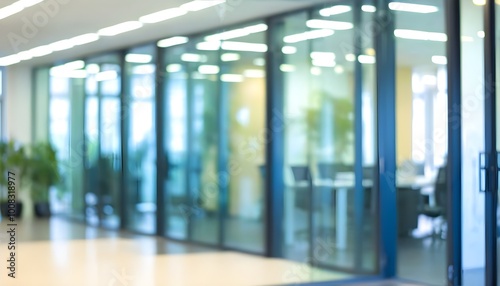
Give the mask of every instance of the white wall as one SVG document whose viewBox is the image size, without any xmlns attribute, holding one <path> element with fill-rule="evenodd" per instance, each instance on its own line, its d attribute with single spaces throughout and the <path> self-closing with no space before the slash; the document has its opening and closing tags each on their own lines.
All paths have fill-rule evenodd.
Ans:
<svg viewBox="0 0 500 286">
<path fill-rule="evenodd" d="M 31 123 L 33 113 L 31 106 L 32 102 L 31 98 L 31 66 L 14 65 L 7 68 L 6 71 L 5 96 L 6 96 L 4 109 L 5 115 L 5 131 L 4 135 L 6 139 L 13 139 L 22 143 L 31 143 Z M 19 194 L 17 199 L 24 203 L 22 217 L 33 217 L 33 206 L 28 192 L 23 188 Z"/>
<path fill-rule="evenodd" d="M 12 139 L 25 143 L 31 142 L 31 121 L 32 117 L 31 102 L 31 66 L 14 65 L 6 68 L 6 80 L 5 89 L 6 95 L 4 111 L 5 113 L 5 138 Z"/>
</svg>

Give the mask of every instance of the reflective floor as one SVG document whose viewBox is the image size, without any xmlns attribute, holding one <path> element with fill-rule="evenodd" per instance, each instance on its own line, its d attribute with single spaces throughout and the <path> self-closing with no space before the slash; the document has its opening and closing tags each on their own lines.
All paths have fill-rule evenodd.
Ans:
<svg viewBox="0 0 500 286">
<path fill-rule="evenodd" d="M 19 221 L 16 231 L 16 278 L 8 278 L 6 266 L 0 267 L 0 285 L 25 286 L 58 286 L 101 285 L 105 286 L 192 285 L 208 286 L 213 285 L 278 285 L 290 283 L 295 284 L 313 280 L 336 280 L 350 278 L 346 275 L 313 268 L 307 265 L 282 259 L 271 259 L 242 253 L 221 251 L 189 244 L 174 242 L 152 236 L 145 236 L 113 231 L 108 231 L 58 218 L 53 218 L 49 220 Z M 2 262 L 8 255 L 7 242 L 8 238 L 6 220 L 2 220 L 0 228 L 0 255 Z"/>
</svg>

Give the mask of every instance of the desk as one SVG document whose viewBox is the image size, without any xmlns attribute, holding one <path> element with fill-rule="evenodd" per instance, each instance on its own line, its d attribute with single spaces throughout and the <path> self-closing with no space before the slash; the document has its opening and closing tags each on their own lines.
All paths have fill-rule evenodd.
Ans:
<svg viewBox="0 0 500 286">
<path fill-rule="evenodd" d="M 353 174 L 333 180 L 329 179 L 314 180 L 311 186 L 305 181 L 292 185 L 286 187 L 291 191 L 285 203 L 285 214 L 287 218 L 285 230 L 285 242 L 291 245 L 294 241 L 294 229 L 295 191 L 302 189 L 308 191 L 312 191 L 314 196 L 314 192 L 326 188 L 335 192 L 336 201 L 335 208 L 335 225 L 336 247 L 339 249 L 347 249 L 347 224 L 348 190 L 355 188 L 355 180 Z M 419 196 L 421 188 L 434 185 L 434 177 L 417 176 L 419 177 L 413 177 L 397 178 L 396 185 L 398 189 L 405 189 L 414 191 L 419 193 L 411 195 Z M 363 179 L 362 184 L 365 189 L 373 186 L 373 180 L 369 179 Z M 331 216 L 328 215 L 328 212 L 324 212 L 322 218 L 327 225 L 331 225 Z M 322 203 L 328 205 L 329 201 L 327 198 Z M 308 210 L 311 212 L 314 210 Z"/>
</svg>

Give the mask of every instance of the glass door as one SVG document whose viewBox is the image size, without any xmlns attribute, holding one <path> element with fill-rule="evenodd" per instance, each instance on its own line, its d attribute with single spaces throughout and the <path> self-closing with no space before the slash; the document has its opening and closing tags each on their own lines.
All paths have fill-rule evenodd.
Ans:
<svg viewBox="0 0 500 286">
<path fill-rule="evenodd" d="M 84 129 L 86 146 L 85 179 L 85 210 L 87 222 L 94 225 L 99 225 L 110 228 L 118 228 L 120 224 L 119 212 L 120 208 L 121 141 L 120 122 L 120 95 L 121 91 L 120 82 L 120 73 L 119 56 L 110 55 L 88 60 L 86 67 L 88 75 L 85 84 L 85 118 Z"/>
</svg>

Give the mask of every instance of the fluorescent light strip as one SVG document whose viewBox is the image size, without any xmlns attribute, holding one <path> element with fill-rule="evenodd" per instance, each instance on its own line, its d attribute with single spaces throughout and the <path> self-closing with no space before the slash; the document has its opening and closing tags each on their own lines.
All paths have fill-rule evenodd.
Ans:
<svg viewBox="0 0 500 286">
<path fill-rule="evenodd" d="M 200 65 L 198 68 L 198 72 L 201 74 L 218 74 L 220 70 L 220 68 L 216 65 Z"/>
<path fill-rule="evenodd" d="M 376 12 L 376 7 L 372 5 L 362 5 L 362 7 L 361 8 L 363 12 L 373 13 Z"/>
<path fill-rule="evenodd" d="M 169 64 L 168 66 L 167 64 L 166 70 L 167 72 L 172 73 L 178 72 L 182 71 L 182 65 L 180 64 Z"/>
<path fill-rule="evenodd" d="M 145 64 L 141 65 L 133 66 L 132 73 L 138 75 L 152 74 L 155 72 L 155 68 L 156 69 L 154 64 Z"/>
<path fill-rule="evenodd" d="M 282 49 L 282 53 L 285 54 L 295 54 L 297 52 L 297 48 L 293 46 L 283 46 Z"/>
<path fill-rule="evenodd" d="M 319 11 L 320 15 L 326 17 L 341 14 L 351 11 L 353 9 L 349 6 L 343 5 L 338 5 L 331 7 L 322 9 Z"/>
<path fill-rule="evenodd" d="M 65 39 L 67 40 L 63 40 L 59 41 L 49 44 L 53 51 L 60 51 L 72 48 L 73 46 L 74 48 L 74 44 L 71 40 Z"/>
<path fill-rule="evenodd" d="M 240 59 L 241 58 L 239 54 L 237 53 L 225 53 L 221 55 L 221 61 L 226 62 L 236 61 Z"/>
<path fill-rule="evenodd" d="M 329 29 L 322 29 L 318 30 L 314 30 L 296 34 L 291 35 L 283 37 L 283 41 L 286 43 L 294 43 L 298 42 L 317 38 L 326 37 L 330 36 L 334 34 L 334 31 Z"/>
<path fill-rule="evenodd" d="M 79 45 L 83 45 L 89 43 L 99 40 L 99 35 L 95 33 L 86 33 L 88 34 L 84 34 L 71 38 L 70 40 L 75 46 Z"/>
<path fill-rule="evenodd" d="M 242 82 L 243 80 L 243 76 L 239 74 L 223 74 L 220 76 L 220 80 L 224 82 Z"/>
<path fill-rule="evenodd" d="M 447 63 L 447 57 L 445 56 L 439 56 L 435 55 L 434 57 L 433 55 L 431 59 L 434 64 L 441 65 L 446 65 Z"/>
<path fill-rule="evenodd" d="M 281 64 L 280 66 L 280 70 L 283 72 L 294 72 L 296 69 L 297 68 L 293 65 L 289 64 Z"/>
<path fill-rule="evenodd" d="M 420 13 L 433 13 L 439 11 L 438 7 L 429 5 L 415 4 L 399 2 L 392 2 L 388 4 L 390 10 L 405 12 Z"/>
<path fill-rule="evenodd" d="M 140 63 L 144 64 L 146 63 L 150 63 L 152 59 L 152 57 L 151 55 L 143 54 L 127 54 L 125 57 L 125 61 L 131 63 Z"/>
<path fill-rule="evenodd" d="M 24 52 L 20 52 L 16 55 L 18 56 L 20 60 L 28 60 L 33 58 L 33 57 L 30 51 L 22 51 Z"/>
<path fill-rule="evenodd" d="M 265 44 L 254 43 L 240 42 L 224 41 L 226 42 L 222 42 L 221 47 L 223 50 L 238 51 L 259 52 L 266 52 L 267 50 L 267 45 Z"/>
<path fill-rule="evenodd" d="M 311 51 L 310 56 L 313 60 L 319 60 L 330 61 L 335 60 L 336 57 L 334 53 L 332 52 L 312 52 Z"/>
<path fill-rule="evenodd" d="M 86 69 L 87 73 L 92 74 L 96 74 L 100 72 L 100 68 L 99 65 L 94 63 L 95 64 L 88 64 L 86 67 Z"/>
<path fill-rule="evenodd" d="M 210 42 L 201 42 L 196 45 L 197 50 L 213 51 L 219 50 L 221 45 L 221 42 L 217 41 L 214 41 Z"/>
<path fill-rule="evenodd" d="M 162 48 L 169 47 L 186 43 L 190 40 L 189 39 L 188 37 L 176 36 L 174 37 L 168 38 L 161 40 L 157 42 L 157 46 Z"/>
<path fill-rule="evenodd" d="M 47 55 L 52 53 L 53 52 L 50 46 L 48 45 L 43 45 L 29 50 L 30 54 L 31 52 L 32 57 L 39 57 Z"/>
<path fill-rule="evenodd" d="M 96 74 L 95 79 L 96 81 L 100 81 L 113 80 L 118 78 L 118 76 L 117 72 L 113 70 L 108 70 L 110 71 L 103 71 Z"/>
<path fill-rule="evenodd" d="M 138 29 L 142 27 L 143 25 L 141 22 L 137 21 L 128 21 L 115 25 L 111 26 L 101 29 L 98 31 L 98 35 L 105 36 L 114 36 L 123 33 Z"/>
<path fill-rule="evenodd" d="M 306 25 L 307 27 L 315 29 L 324 29 L 343 30 L 348 30 L 353 28 L 353 24 L 348 22 L 333 21 L 325 20 L 314 19 L 306 21 Z"/>
<path fill-rule="evenodd" d="M 181 60 L 187 62 L 204 62 L 206 61 L 206 57 L 207 56 L 198 54 L 190 53 L 185 53 L 181 55 Z"/>
<path fill-rule="evenodd" d="M 0 19 L 3 19 L 18 13 L 25 9 L 26 8 L 34 5 L 44 1 L 45 0 L 20 0 L 18 1 L 13 3 L 2 8 L 0 8 Z"/>
<path fill-rule="evenodd" d="M 246 27 L 227 31 L 205 37 L 206 42 L 207 41 L 218 41 L 231 39 L 240 37 L 245 36 L 256 33 L 266 31 L 268 28 L 266 24 L 257 24 L 250 26 Z"/>
<path fill-rule="evenodd" d="M 184 4 L 180 6 L 180 8 L 188 11 L 193 12 L 199 11 L 207 8 L 221 4 L 227 2 L 224 0 L 196 0 Z"/>
<path fill-rule="evenodd" d="M 246 69 L 248 70 L 244 70 L 243 75 L 248 78 L 264 78 L 265 76 L 265 71 L 261 69 Z"/>
<path fill-rule="evenodd" d="M 376 61 L 374 56 L 364 55 L 359 55 L 358 57 L 358 61 L 363 64 L 374 64 Z"/>
<path fill-rule="evenodd" d="M 394 35 L 399 38 L 405 39 L 420 40 L 435 41 L 442 42 L 446 42 L 447 40 L 447 35 L 443 33 L 431 32 L 420 31 L 416 30 L 397 29 L 394 31 Z"/>
<path fill-rule="evenodd" d="M 187 11 L 183 9 L 179 8 L 170 8 L 146 15 L 139 18 L 139 21 L 143 23 L 156 23 L 181 16 L 187 14 Z"/>
<path fill-rule="evenodd" d="M 335 61 L 330 59 L 331 60 L 325 60 L 313 59 L 312 61 L 312 65 L 320 67 L 334 67 L 336 66 L 336 62 Z"/>
<path fill-rule="evenodd" d="M 7 66 L 21 62 L 20 61 L 20 59 L 18 55 L 16 54 L 8 56 L 7 56 L 0 58 L 0 66 Z"/>
</svg>

